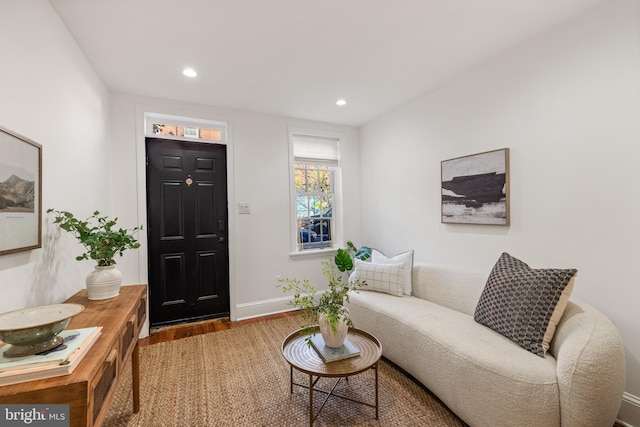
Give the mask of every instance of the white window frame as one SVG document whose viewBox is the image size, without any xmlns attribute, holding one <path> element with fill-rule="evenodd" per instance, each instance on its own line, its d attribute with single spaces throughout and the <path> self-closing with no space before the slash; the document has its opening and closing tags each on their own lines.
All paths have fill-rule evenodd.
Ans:
<svg viewBox="0 0 640 427">
<path fill-rule="evenodd" d="M 291 236 L 290 243 L 291 247 L 290 258 L 325 257 L 342 246 L 343 237 L 342 186 L 341 172 L 340 149 L 342 137 L 339 133 L 323 130 L 299 128 L 289 128 L 290 198 L 290 224 Z M 295 163 L 330 164 L 335 168 L 333 174 L 333 195 L 332 218 L 331 222 L 332 234 L 331 247 L 303 249 L 298 242 L 297 211 L 296 201 L 295 174 Z M 299 137 L 305 137 L 315 139 L 323 139 L 335 142 L 337 149 L 337 159 L 324 161 L 320 158 L 297 158 L 294 154 L 294 142 Z"/>
</svg>

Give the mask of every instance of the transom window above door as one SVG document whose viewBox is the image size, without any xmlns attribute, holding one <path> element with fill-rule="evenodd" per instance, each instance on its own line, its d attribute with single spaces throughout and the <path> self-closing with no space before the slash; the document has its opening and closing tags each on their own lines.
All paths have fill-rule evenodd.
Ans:
<svg viewBox="0 0 640 427">
<path fill-rule="evenodd" d="M 208 120 L 175 116 L 153 113 L 145 113 L 145 136 L 151 137 L 181 140 L 187 140 L 226 144 L 227 132 L 227 128 L 226 123 Z"/>
<path fill-rule="evenodd" d="M 189 127 L 172 125 L 153 123 L 152 127 L 154 135 L 160 135 L 175 136 L 209 140 L 218 142 L 222 140 L 222 134 L 221 130 L 213 129 L 208 129 L 196 127 Z"/>
</svg>

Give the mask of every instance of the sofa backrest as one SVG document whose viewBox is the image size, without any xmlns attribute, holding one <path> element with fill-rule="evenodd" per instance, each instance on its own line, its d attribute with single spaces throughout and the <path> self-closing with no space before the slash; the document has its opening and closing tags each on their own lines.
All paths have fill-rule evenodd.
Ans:
<svg viewBox="0 0 640 427">
<path fill-rule="evenodd" d="M 485 286 L 489 273 L 472 272 L 448 267 L 419 263 L 414 263 L 412 275 L 412 295 L 467 314 L 473 315 L 480 296 Z"/>
</svg>

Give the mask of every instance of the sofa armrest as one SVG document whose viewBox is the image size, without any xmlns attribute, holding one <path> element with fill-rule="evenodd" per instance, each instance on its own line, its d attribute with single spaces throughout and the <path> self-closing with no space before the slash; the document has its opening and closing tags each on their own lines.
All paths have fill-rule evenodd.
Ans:
<svg viewBox="0 0 640 427">
<path fill-rule="evenodd" d="M 625 373 L 624 348 L 619 333 L 610 320 L 596 309 L 586 304 L 569 301 L 552 341 L 550 351 L 557 361 L 557 375 L 560 399 L 561 423 L 562 427 L 612 426 L 616 418 L 622 401 L 624 389 Z"/>
</svg>

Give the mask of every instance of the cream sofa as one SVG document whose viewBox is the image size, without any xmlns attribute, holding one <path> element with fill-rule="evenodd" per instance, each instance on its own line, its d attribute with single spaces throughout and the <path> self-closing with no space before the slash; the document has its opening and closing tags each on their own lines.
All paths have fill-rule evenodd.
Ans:
<svg viewBox="0 0 640 427">
<path fill-rule="evenodd" d="M 395 296 L 380 292 L 366 291 L 351 294 L 348 306 L 355 325 L 375 335 L 382 343 L 384 356 L 414 377 L 442 400 L 451 410 L 472 427 L 522 426 L 609 427 L 613 425 L 622 400 L 624 385 L 624 351 L 618 332 L 612 323 L 593 307 L 570 300 L 557 328 L 546 357 L 539 357 L 489 328 L 474 321 L 474 312 L 488 275 L 417 263 L 413 267 L 411 296 Z"/>
</svg>

